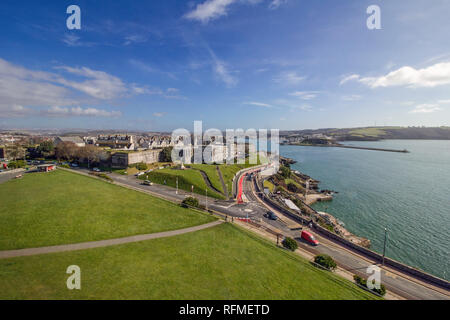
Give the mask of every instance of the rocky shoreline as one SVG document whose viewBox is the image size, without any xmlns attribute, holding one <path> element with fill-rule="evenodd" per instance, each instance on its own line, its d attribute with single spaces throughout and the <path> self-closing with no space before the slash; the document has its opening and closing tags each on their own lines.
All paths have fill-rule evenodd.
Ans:
<svg viewBox="0 0 450 320">
<path fill-rule="evenodd" d="M 337 191 L 327 190 L 319 190 L 318 185 L 321 181 L 315 180 L 308 176 L 297 171 L 293 174 L 299 174 L 299 176 L 309 179 L 309 181 L 313 182 L 311 186 L 312 187 L 304 197 L 304 200 L 301 200 L 311 209 L 309 214 L 314 214 L 319 216 L 318 219 L 323 223 L 326 228 L 340 236 L 358 245 L 362 246 L 366 248 L 370 248 L 371 242 L 369 239 L 355 235 L 350 232 L 345 228 L 345 224 L 332 215 L 326 212 L 318 212 L 312 208 L 310 206 L 317 202 L 326 201 L 332 201 L 334 194 L 338 193 Z"/>
<path fill-rule="evenodd" d="M 334 195 L 338 193 L 338 192 L 331 190 L 320 190 L 319 185 L 320 181 L 316 180 L 305 174 L 296 170 L 291 170 L 290 182 L 286 183 L 287 179 L 283 180 L 278 173 L 270 179 L 277 189 L 276 193 L 285 195 L 292 198 L 293 193 L 294 197 L 303 204 L 302 211 L 308 215 L 316 218 L 318 223 L 330 231 L 356 244 L 370 249 L 371 243 L 369 239 L 355 235 L 350 232 L 345 228 L 345 224 L 327 212 L 318 212 L 311 207 L 314 203 L 325 201 L 332 201 Z M 294 160 L 287 158 L 283 158 L 280 161 L 282 165 L 287 166 L 295 162 Z M 297 192 L 289 192 L 289 184 L 295 183 L 298 187 Z"/>
</svg>

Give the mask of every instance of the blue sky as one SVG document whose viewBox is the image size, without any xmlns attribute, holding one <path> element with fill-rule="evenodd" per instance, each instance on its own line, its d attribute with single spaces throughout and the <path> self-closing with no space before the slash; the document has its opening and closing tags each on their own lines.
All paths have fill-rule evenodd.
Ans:
<svg viewBox="0 0 450 320">
<path fill-rule="evenodd" d="M 0 3 L 0 128 L 75 128 L 137 130 L 170 130 L 181 127 L 192 129 L 194 120 L 202 120 L 205 128 L 266 128 L 295 129 L 384 125 L 422 125 L 431 126 L 450 125 L 450 21 L 450 1 L 446 0 L 404 0 L 400 1 L 358 0 L 333 1 L 329 0 L 229 0 L 163 1 L 7 1 Z M 66 8 L 73 3 L 81 7 L 81 30 L 68 30 L 66 26 Z M 381 8 L 381 30 L 368 30 L 366 8 L 374 4 Z"/>
</svg>

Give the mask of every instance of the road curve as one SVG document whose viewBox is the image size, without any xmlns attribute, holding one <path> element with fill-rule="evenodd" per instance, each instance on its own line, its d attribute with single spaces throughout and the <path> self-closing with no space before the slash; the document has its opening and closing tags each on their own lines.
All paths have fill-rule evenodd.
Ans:
<svg viewBox="0 0 450 320">
<path fill-rule="evenodd" d="M 381 273 L 382 281 L 387 289 L 399 295 L 412 300 L 450 300 L 450 292 L 440 288 L 435 288 L 431 285 L 425 284 L 421 281 L 415 279 L 408 275 L 404 275 L 398 271 L 387 268 L 382 268 Z M 326 238 L 310 229 L 309 229 L 320 242 L 320 246 L 313 247 L 305 243 L 300 239 L 296 238 L 301 248 L 315 254 L 327 254 L 333 257 L 341 267 L 355 274 L 366 277 L 368 276 L 365 272 L 370 265 L 379 263 L 367 258 L 348 249 L 342 246 L 338 243 Z M 260 199 L 253 188 L 254 178 L 251 183 L 243 184 L 245 194 L 252 194 L 251 198 L 263 203 L 268 209 L 274 212 L 280 217 L 287 220 L 292 220 L 274 207 Z M 292 230 L 286 227 L 281 229 L 289 235 L 293 234 Z"/>
</svg>

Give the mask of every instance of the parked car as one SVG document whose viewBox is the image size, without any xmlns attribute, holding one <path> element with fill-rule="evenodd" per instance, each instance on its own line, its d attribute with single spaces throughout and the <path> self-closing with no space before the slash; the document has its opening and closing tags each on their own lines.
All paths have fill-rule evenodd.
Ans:
<svg viewBox="0 0 450 320">
<path fill-rule="evenodd" d="M 319 243 L 311 233 L 307 231 L 302 231 L 301 238 L 311 244 L 315 246 L 317 246 Z"/>
<path fill-rule="evenodd" d="M 137 177 L 138 177 L 145 174 L 144 172 L 140 172 L 134 175 L 136 176 Z"/>
<path fill-rule="evenodd" d="M 74 163 L 72 163 L 71 166 L 74 167 L 78 167 L 78 164 Z"/>
<path fill-rule="evenodd" d="M 273 212 L 272 211 L 268 211 L 267 214 L 267 218 L 271 220 L 275 220 L 274 221 L 278 220 L 278 219 L 277 215 Z"/>
<path fill-rule="evenodd" d="M 102 171 L 98 168 L 93 168 L 92 170 L 95 172 L 100 172 Z"/>
<path fill-rule="evenodd" d="M 151 181 L 147 180 L 146 180 L 142 183 L 145 185 L 152 186 L 153 184 Z"/>
</svg>

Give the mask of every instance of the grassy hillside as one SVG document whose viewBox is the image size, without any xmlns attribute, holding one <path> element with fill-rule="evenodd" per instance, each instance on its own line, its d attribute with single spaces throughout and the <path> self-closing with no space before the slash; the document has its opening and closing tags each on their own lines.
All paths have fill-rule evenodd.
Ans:
<svg viewBox="0 0 450 320">
<path fill-rule="evenodd" d="M 0 299 L 374 299 L 375 297 L 348 281 L 312 266 L 306 260 L 228 223 L 216 227 L 184 235 L 110 247 L 54 254 L 0 260 Z M 81 268 L 81 290 L 68 290 L 66 286 L 67 275 L 66 268 L 74 263 Z"/>
<path fill-rule="evenodd" d="M 218 166 L 220 171 L 221 171 L 224 181 L 228 189 L 229 194 L 231 195 L 232 193 L 232 184 L 234 177 L 238 171 L 242 170 L 242 169 L 254 166 L 255 165 L 245 164 L 237 164 L 225 165 L 226 164 Z"/>
<path fill-rule="evenodd" d="M 205 190 L 208 189 L 208 196 L 209 196 L 219 199 L 225 199 L 224 192 L 219 176 L 216 169 L 216 165 L 200 164 L 190 164 L 186 167 L 191 167 L 194 169 L 188 169 L 182 170 L 171 168 L 155 170 L 145 175 L 140 176 L 140 179 L 147 179 L 158 184 L 164 184 L 172 187 L 176 187 L 176 179 L 178 176 L 178 188 L 190 192 L 193 184 L 194 188 L 194 193 L 202 195 L 206 194 Z M 254 166 L 255 165 L 246 163 L 244 164 L 233 164 L 229 165 L 225 164 L 218 165 L 219 169 L 221 172 L 229 194 L 231 196 L 233 179 L 236 173 L 242 169 Z M 208 188 L 199 170 L 203 171 L 208 177 L 213 187 L 222 193 L 215 192 L 212 188 Z M 258 164 L 261 164 L 260 159 L 258 159 Z"/>
<path fill-rule="evenodd" d="M 53 245 L 105 239 L 178 229 L 201 224 L 211 221 L 210 217 L 194 211 L 187 210 L 169 202 L 98 180 L 73 173 L 59 170 L 49 173 L 37 173 L 25 174 L 23 179 L 9 181 L 0 185 L 0 250 Z"/>
<path fill-rule="evenodd" d="M 340 141 L 358 140 L 363 141 L 374 141 L 382 139 L 414 139 L 421 140 L 419 139 L 440 140 L 450 140 L 450 127 L 392 127 L 387 126 L 383 127 L 372 127 L 356 128 L 328 129 L 306 130 L 300 130 L 286 131 L 279 133 L 282 135 L 294 134 L 309 135 L 322 133 L 323 134 L 331 136 Z"/>
<path fill-rule="evenodd" d="M 202 195 L 206 195 L 206 189 L 208 189 L 208 196 L 213 197 L 219 199 L 225 199 L 224 195 L 221 194 L 214 191 L 210 188 L 208 188 L 201 174 L 198 170 L 190 169 L 181 170 L 175 169 L 159 169 L 151 172 L 145 175 L 140 176 L 140 179 L 147 179 L 155 183 L 169 186 L 175 188 L 176 186 L 176 180 L 178 176 L 178 185 L 179 189 L 191 192 L 192 185 L 194 188 L 194 193 Z"/>
<path fill-rule="evenodd" d="M 191 167 L 195 169 L 201 170 L 206 173 L 213 187 L 220 191 L 222 193 L 224 193 L 223 187 L 220 180 L 216 167 L 218 167 L 216 165 L 200 164 L 190 164 L 189 167 Z"/>
</svg>

